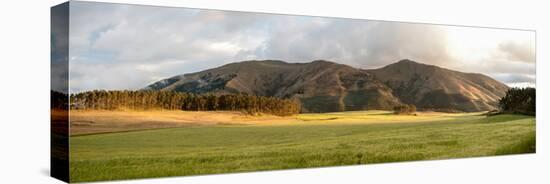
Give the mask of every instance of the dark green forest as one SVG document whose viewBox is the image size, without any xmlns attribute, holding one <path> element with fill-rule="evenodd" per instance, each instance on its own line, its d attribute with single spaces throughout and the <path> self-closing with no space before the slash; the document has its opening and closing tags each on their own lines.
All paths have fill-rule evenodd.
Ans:
<svg viewBox="0 0 550 184">
<path fill-rule="evenodd" d="M 67 110 L 68 108 L 68 95 L 63 93 L 52 90 L 50 92 L 50 98 L 51 102 L 50 104 L 50 108 L 53 109 Z"/>
<path fill-rule="evenodd" d="M 505 96 L 499 100 L 499 106 L 502 112 L 509 113 L 514 113 L 530 115 L 536 115 L 536 88 L 512 88 L 507 91 Z"/>
<path fill-rule="evenodd" d="M 281 116 L 286 116 L 300 113 L 300 102 L 289 99 L 284 99 L 243 94 L 228 94 L 224 95 L 204 94 L 197 94 L 178 92 L 144 90 L 146 91 L 130 91 L 126 90 L 120 91 L 95 90 L 76 94 L 71 94 L 70 98 L 71 104 L 71 109 L 94 110 L 115 110 L 119 109 L 142 110 L 164 109 L 169 110 L 202 111 L 242 111 L 250 114 L 263 113 Z"/>
</svg>

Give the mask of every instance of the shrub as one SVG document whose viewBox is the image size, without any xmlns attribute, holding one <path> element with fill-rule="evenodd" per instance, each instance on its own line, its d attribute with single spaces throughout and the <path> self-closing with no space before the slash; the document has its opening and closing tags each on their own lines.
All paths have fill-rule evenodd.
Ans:
<svg viewBox="0 0 550 184">
<path fill-rule="evenodd" d="M 512 88 L 507 91 L 505 96 L 499 100 L 499 107 L 502 112 L 510 113 L 514 113 L 530 115 L 535 115 L 536 109 L 536 92 L 535 88 L 531 88 Z"/>
<path fill-rule="evenodd" d="M 403 105 L 398 105 L 394 107 L 394 113 L 397 114 L 412 114 L 416 112 L 416 106 L 412 104 L 405 104 Z"/>
</svg>

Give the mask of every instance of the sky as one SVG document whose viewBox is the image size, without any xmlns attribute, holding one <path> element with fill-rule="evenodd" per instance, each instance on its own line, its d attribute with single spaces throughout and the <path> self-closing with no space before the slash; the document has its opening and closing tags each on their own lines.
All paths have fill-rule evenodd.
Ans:
<svg viewBox="0 0 550 184">
<path fill-rule="evenodd" d="M 269 14 L 132 5 L 72 1 L 70 11 L 69 58 L 70 92 L 78 92 L 96 89 L 116 90 L 129 89 L 139 89 L 159 80 L 177 75 L 205 70 L 238 61 L 271 59 L 292 62 L 308 62 L 321 59 L 366 69 L 377 68 L 405 59 L 409 59 L 422 63 L 435 65 L 459 71 L 485 74 L 513 87 L 535 86 L 535 32 L 529 31 L 405 23 L 351 19 Z"/>
</svg>

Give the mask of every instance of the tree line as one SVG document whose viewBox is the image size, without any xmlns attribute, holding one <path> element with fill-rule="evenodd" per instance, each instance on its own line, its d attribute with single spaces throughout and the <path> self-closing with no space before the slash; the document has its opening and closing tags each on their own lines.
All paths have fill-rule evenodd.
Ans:
<svg viewBox="0 0 550 184">
<path fill-rule="evenodd" d="M 284 116 L 299 114 L 301 106 L 299 102 L 294 100 L 243 94 L 227 94 L 223 95 L 186 93 L 180 92 L 147 90 L 141 91 L 131 91 L 127 90 L 119 91 L 94 90 L 75 94 L 71 94 L 70 99 L 71 105 L 70 109 L 97 110 L 115 110 L 119 109 L 146 110 L 162 109 L 171 110 L 200 111 L 242 111 L 250 114 L 263 113 Z"/>
<path fill-rule="evenodd" d="M 505 96 L 500 99 L 499 103 L 500 111 L 510 113 L 515 113 L 531 115 L 536 115 L 536 89 L 528 87 L 526 88 L 512 88 L 507 91 Z"/>
</svg>

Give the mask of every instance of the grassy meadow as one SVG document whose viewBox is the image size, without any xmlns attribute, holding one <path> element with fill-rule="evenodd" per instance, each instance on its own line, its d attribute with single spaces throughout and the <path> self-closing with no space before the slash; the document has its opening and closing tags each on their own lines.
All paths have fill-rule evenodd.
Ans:
<svg viewBox="0 0 550 184">
<path fill-rule="evenodd" d="M 535 118 L 531 116 L 505 114 L 487 117 L 479 113 L 419 113 L 415 116 L 411 115 L 396 115 L 383 111 L 359 111 L 353 112 L 313 114 L 301 114 L 293 117 L 281 118 L 268 116 L 254 117 L 218 112 L 198 115 L 185 111 L 187 119 L 180 114 L 172 116 L 161 116 L 162 112 L 157 112 L 158 121 L 172 122 L 174 126 L 161 127 L 134 127 L 131 120 L 122 124 L 109 125 L 118 129 L 106 132 L 109 114 L 80 112 L 75 114 L 81 123 L 88 119 L 91 123 L 85 126 L 93 127 L 95 123 L 104 127 L 99 132 L 82 131 L 73 135 L 71 123 L 70 158 L 70 175 L 73 182 L 155 177 L 177 176 L 220 173 L 331 166 L 422 160 L 473 157 L 535 152 Z M 147 119 L 146 122 L 158 122 L 153 119 Z M 126 124 L 131 124 L 133 128 L 125 128 Z M 127 117 L 137 117 L 130 113 Z M 139 126 L 145 122 L 138 122 Z M 192 116 L 197 116 L 194 121 Z M 196 123 L 202 121 L 207 123 Z"/>
</svg>

